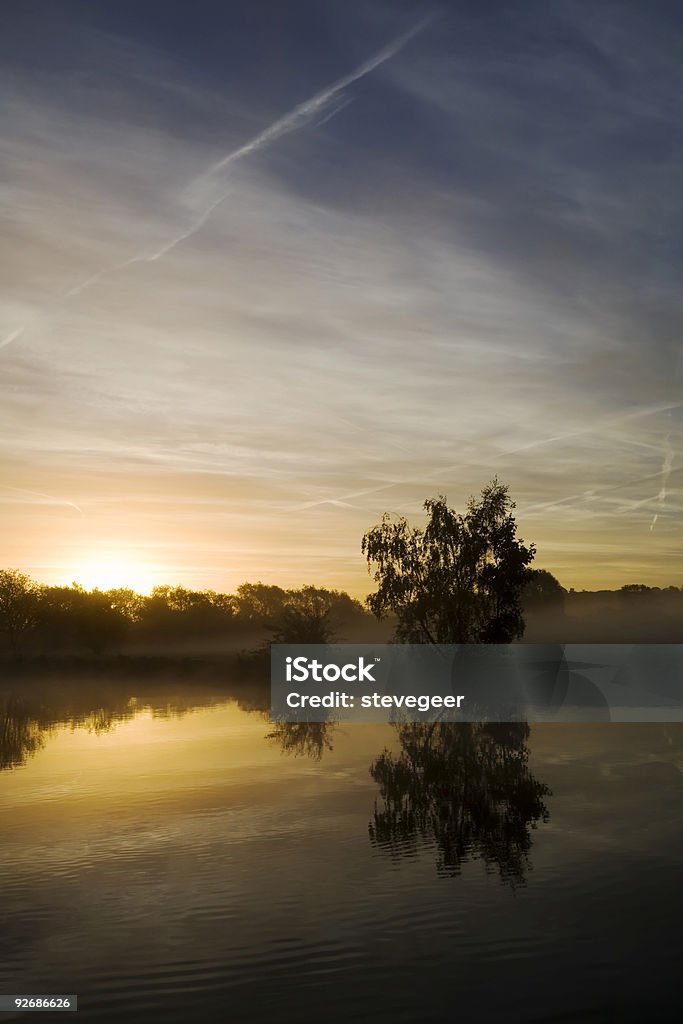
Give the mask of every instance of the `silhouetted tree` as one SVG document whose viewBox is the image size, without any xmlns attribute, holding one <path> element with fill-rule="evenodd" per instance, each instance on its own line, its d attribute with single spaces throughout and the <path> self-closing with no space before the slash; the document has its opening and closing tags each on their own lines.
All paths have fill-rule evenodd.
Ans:
<svg viewBox="0 0 683 1024">
<path fill-rule="evenodd" d="M 235 597 L 237 612 L 241 620 L 258 626 L 273 622 L 281 612 L 286 600 L 286 592 L 280 587 L 258 582 L 254 584 L 244 583 L 238 587 Z"/>
<path fill-rule="evenodd" d="M 126 635 L 130 622 L 118 607 L 113 606 L 111 600 L 107 594 L 96 589 L 90 592 L 75 587 L 75 622 L 78 641 L 95 655 L 101 655 L 112 648 L 119 646 Z"/>
<path fill-rule="evenodd" d="M 436 844 L 439 853 L 438 872 L 455 876 L 467 860 L 482 859 L 488 870 L 498 869 L 502 880 L 516 886 L 524 880 L 531 843 L 530 831 L 549 816 L 543 800 L 551 791 L 535 779 L 528 766 L 528 723 L 433 723 L 406 723 L 395 726 L 402 751 L 397 756 L 385 750 L 370 767 L 372 777 L 379 786 L 382 800 L 369 827 L 371 841 L 397 858 L 414 854 L 419 844 Z"/>
<path fill-rule="evenodd" d="M 108 593 L 97 590 L 88 591 L 76 583 L 69 587 L 42 587 L 40 598 L 40 620 L 43 645 L 51 649 L 83 647 L 98 656 L 121 643 L 130 627 L 130 621 Z"/>
<path fill-rule="evenodd" d="M 234 599 L 227 595 L 210 590 L 197 591 L 178 586 L 156 586 L 148 597 L 143 598 L 136 627 L 136 634 L 146 639 L 154 638 L 158 641 L 184 642 L 193 639 L 213 637 L 224 638 L 231 628 L 235 619 Z"/>
<path fill-rule="evenodd" d="M 6 634 L 11 655 L 17 660 L 23 654 L 25 637 L 37 627 L 38 619 L 40 588 L 29 576 L 15 569 L 0 570 L 0 630 Z"/>
<path fill-rule="evenodd" d="M 118 588 L 113 588 L 103 592 L 106 596 L 111 608 L 121 613 L 127 621 L 134 623 L 140 620 L 144 606 L 145 601 L 145 597 L 128 587 L 120 587 Z"/>
<path fill-rule="evenodd" d="M 564 609 L 566 590 L 551 573 L 543 569 L 529 569 L 527 576 L 527 581 L 523 589 L 522 600 L 525 608 L 545 608 L 558 611 Z"/>
<path fill-rule="evenodd" d="M 333 601 L 333 595 L 330 591 L 312 586 L 307 586 L 297 590 L 287 591 L 285 601 L 279 614 L 272 624 L 272 643 L 292 643 L 323 644 L 331 642 L 334 637 L 334 630 L 331 620 Z"/>
<path fill-rule="evenodd" d="M 76 648 L 79 644 L 77 633 L 77 617 L 74 606 L 74 588 L 66 586 L 42 586 L 40 593 L 39 624 L 37 636 L 37 646 L 44 652 L 54 652 Z"/>
<path fill-rule="evenodd" d="M 524 632 L 521 598 L 535 550 L 534 545 L 525 545 L 516 535 L 517 527 L 507 487 L 494 480 L 482 490 L 480 500 L 470 498 L 465 515 L 448 508 L 445 497 L 429 499 L 423 504 L 429 518 L 424 529 L 410 527 L 404 517 L 392 522 L 388 515 L 362 538 L 362 548 L 378 586 L 377 592 L 368 597 L 368 606 L 379 619 L 392 611 L 398 618 L 396 637 L 400 642 L 461 643 L 505 643 L 520 638 Z"/>
</svg>

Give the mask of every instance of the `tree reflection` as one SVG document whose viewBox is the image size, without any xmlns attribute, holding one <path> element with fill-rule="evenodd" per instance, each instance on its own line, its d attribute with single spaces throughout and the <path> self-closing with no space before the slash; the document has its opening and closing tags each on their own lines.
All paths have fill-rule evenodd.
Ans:
<svg viewBox="0 0 683 1024">
<path fill-rule="evenodd" d="M 260 687 L 243 685 L 234 688 L 234 693 L 194 686 L 177 688 L 169 684 L 138 684 L 132 695 L 127 680 L 60 679 L 57 686 L 56 680 L 24 681 L 20 688 L 0 689 L 0 770 L 21 767 L 44 747 L 47 739 L 60 728 L 83 729 L 98 735 L 110 732 L 120 724 L 145 713 L 154 718 L 180 717 L 199 707 L 206 707 L 224 703 L 231 697 L 241 706 L 246 705 L 250 711 L 260 705 Z"/>
<path fill-rule="evenodd" d="M 528 855 L 532 845 L 531 832 L 539 821 L 548 821 L 548 812 L 543 800 L 551 791 L 534 777 L 528 766 L 529 751 L 527 744 L 530 729 L 527 723 L 434 723 L 403 723 L 395 726 L 401 750 L 397 755 L 386 750 L 371 764 L 370 773 L 380 787 L 381 799 L 369 828 L 371 841 L 394 858 L 414 854 L 421 844 L 435 844 L 438 852 L 437 869 L 443 875 L 457 875 L 468 860 L 482 859 L 488 871 L 498 870 L 502 880 L 512 886 L 523 884 L 529 865 Z"/>
<path fill-rule="evenodd" d="M 513 885 L 523 882 L 527 870 L 532 830 L 549 816 L 543 801 L 550 791 L 529 770 L 528 724 L 401 723 L 395 727 L 398 744 L 395 753 L 385 749 L 369 766 L 380 793 L 369 829 L 372 842 L 395 859 L 415 853 L 423 844 L 436 846 L 439 873 L 457 875 L 466 861 L 481 858 L 489 870 L 497 870 L 503 880 Z M 50 734 L 65 726 L 103 733 L 144 712 L 154 717 L 180 716 L 192 709 L 233 701 L 245 711 L 264 716 L 265 692 L 261 679 L 224 684 L 221 689 L 150 682 L 133 687 L 124 681 L 86 679 L 39 684 L 25 681 L 20 690 L 0 691 L 0 769 L 18 768 L 39 751 Z M 337 726 L 333 721 L 273 723 L 267 739 L 278 744 L 285 754 L 321 760 L 332 748 Z"/>
<path fill-rule="evenodd" d="M 314 760 L 321 760 L 325 751 L 333 750 L 332 736 L 336 725 L 330 722 L 302 722 L 277 722 L 273 730 L 265 737 L 279 744 L 283 752 L 295 756 L 307 756 Z"/>
<path fill-rule="evenodd" d="M 0 707 L 0 770 L 18 767 L 44 746 L 44 735 L 45 731 L 19 698 L 11 698 Z"/>
</svg>

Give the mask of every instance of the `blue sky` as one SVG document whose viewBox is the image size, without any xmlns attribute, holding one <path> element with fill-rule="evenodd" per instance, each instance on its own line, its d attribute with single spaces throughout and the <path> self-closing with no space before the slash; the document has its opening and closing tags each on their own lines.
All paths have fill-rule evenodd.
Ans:
<svg viewBox="0 0 683 1024">
<path fill-rule="evenodd" d="M 537 3 L 32 3 L 4 7 L 1 121 L 4 257 L 0 306 L 0 517 L 4 564 L 17 565 L 42 579 L 114 583 L 125 573 L 141 586 L 168 580 L 231 589 L 244 579 L 334 584 L 362 594 L 369 588 L 359 538 L 386 510 L 419 520 L 423 498 L 441 492 L 457 507 L 496 473 L 512 489 L 524 538 L 538 543 L 538 561 L 569 586 L 616 586 L 633 581 L 681 585 L 683 391 L 682 316 L 683 17 L 675 4 Z"/>
</svg>

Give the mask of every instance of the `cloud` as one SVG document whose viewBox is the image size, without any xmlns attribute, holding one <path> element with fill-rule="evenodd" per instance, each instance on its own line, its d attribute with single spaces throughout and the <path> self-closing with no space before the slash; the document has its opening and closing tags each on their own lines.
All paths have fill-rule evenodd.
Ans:
<svg viewBox="0 0 683 1024">
<path fill-rule="evenodd" d="M 313 123 L 319 128 L 350 102 L 341 95 L 348 87 L 366 76 L 394 57 L 411 39 L 435 20 L 433 15 L 421 21 L 373 55 L 351 72 L 315 94 L 278 119 L 247 142 L 227 153 L 198 176 L 193 184 L 206 184 L 209 179 L 217 179 L 229 167 L 268 147 L 282 137 Z M 113 266 L 101 269 L 67 291 L 66 295 L 69 299 L 78 296 L 87 288 L 101 280 L 106 274 L 118 272 L 136 264 L 154 262 L 171 252 L 176 246 L 189 239 L 205 225 L 213 212 L 228 198 L 232 190 L 221 187 L 219 195 L 211 200 L 179 234 L 175 235 L 151 253 L 135 255 Z M 9 333 L 0 344 L 1 348 L 11 343 L 23 334 L 26 327 L 22 326 Z"/>
<path fill-rule="evenodd" d="M 658 73 L 654 109 L 623 99 L 614 83 L 628 72 L 611 52 L 562 51 L 556 69 L 540 45 L 529 54 L 492 39 L 490 51 L 455 19 L 445 18 L 399 61 L 388 61 L 389 47 L 323 91 L 310 81 L 310 99 L 217 158 L 216 141 L 264 118 L 218 81 L 207 94 L 187 86 L 194 114 L 211 133 L 172 119 L 184 83 L 177 72 L 175 92 L 160 87 L 165 68 L 152 61 L 155 89 L 142 52 L 116 52 L 124 80 L 90 92 L 88 110 L 77 109 L 34 67 L 24 88 L 9 90 L 2 137 L 12 214 L 8 227 L 11 249 L 0 319 L 5 339 L 27 324 L 20 343 L 3 347 L 2 474 L 28 500 L 2 506 L 3 535 L 16 563 L 53 565 L 55 545 L 72 551 L 84 529 L 90 544 L 119 537 L 162 546 L 181 573 L 233 585 L 237 571 L 295 582 L 320 579 L 362 591 L 367 585 L 359 538 L 387 508 L 417 517 L 427 494 L 443 492 L 458 507 L 496 472 L 511 485 L 526 537 L 539 543 L 539 560 L 569 584 L 600 578 L 620 584 L 618 551 L 630 573 L 666 581 L 682 508 L 678 463 L 683 427 L 672 349 L 678 310 L 671 255 L 679 222 L 667 184 L 676 148 L 649 158 L 637 138 L 659 147 L 671 118 L 665 73 Z M 294 129 L 323 122 L 381 59 L 386 62 L 347 113 L 314 133 Z M 65 506 L 61 512 L 28 493 L 64 495 L 87 512 L 86 525 Z M 136 120 L 139 82 L 150 88 L 145 125 Z M 610 124 L 629 160 L 618 178 Z M 67 298 L 75 280 L 90 284 Z M 219 109 L 223 88 L 231 119 Z"/>
</svg>

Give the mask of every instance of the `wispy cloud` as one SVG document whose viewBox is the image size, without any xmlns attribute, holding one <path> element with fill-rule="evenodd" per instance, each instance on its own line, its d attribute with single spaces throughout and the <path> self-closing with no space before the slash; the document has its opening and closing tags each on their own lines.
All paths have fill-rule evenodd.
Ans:
<svg viewBox="0 0 683 1024">
<path fill-rule="evenodd" d="M 204 185 L 211 179 L 222 178 L 227 168 L 268 147 L 282 137 L 313 123 L 318 127 L 341 111 L 350 102 L 341 95 L 348 87 L 365 77 L 395 56 L 415 36 L 435 20 L 436 14 L 424 19 L 381 49 L 351 72 L 318 92 L 274 122 L 247 142 L 228 153 L 211 165 L 191 183 Z M 151 253 L 135 255 L 111 267 L 102 268 L 66 292 L 68 298 L 75 297 L 110 273 L 115 273 L 139 263 L 155 262 L 201 230 L 211 215 L 231 194 L 232 189 L 221 187 L 220 193 L 205 206 L 185 229 L 172 237 Z M 0 343 L 0 348 L 10 344 L 24 333 L 25 325 L 9 333 Z"/>
<path fill-rule="evenodd" d="M 1 125 L 10 214 L 6 223 L 10 249 L 0 313 L 3 335 L 0 473 L 16 489 L 2 508 L 0 524 L 12 563 L 51 566 L 86 542 L 158 546 L 183 578 L 231 587 L 241 574 L 297 583 L 319 578 L 363 593 L 367 582 L 359 538 L 386 509 L 418 517 L 426 495 L 443 492 L 458 507 L 496 472 L 511 485 L 526 538 L 539 544 L 539 561 L 571 583 L 671 580 L 672 555 L 683 514 L 679 456 L 683 443 L 678 346 L 683 315 L 675 265 L 681 217 L 670 185 L 679 165 L 677 118 L 666 61 L 655 66 L 644 42 L 622 20 L 639 60 L 628 63 L 597 34 L 597 51 L 584 42 L 587 29 L 574 9 L 574 31 L 508 20 L 484 39 L 479 19 L 449 13 L 431 33 L 421 23 L 321 90 L 326 66 L 338 68 L 361 36 L 343 10 L 331 60 L 296 61 L 296 83 L 260 81 L 248 59 L 234 80 L 212 70 L 208 90 L 183 80 L 183 71 L 98 35 L 88 50 L 98 88 L 85 93 L 42 62 L 15 71 Z M 178 116 L 188 94 L 193 117 Z M 234 141 L 218 157 L 216 139 Z M 353 98 L 348 117 L 334 117 Z"/>
</svg>

